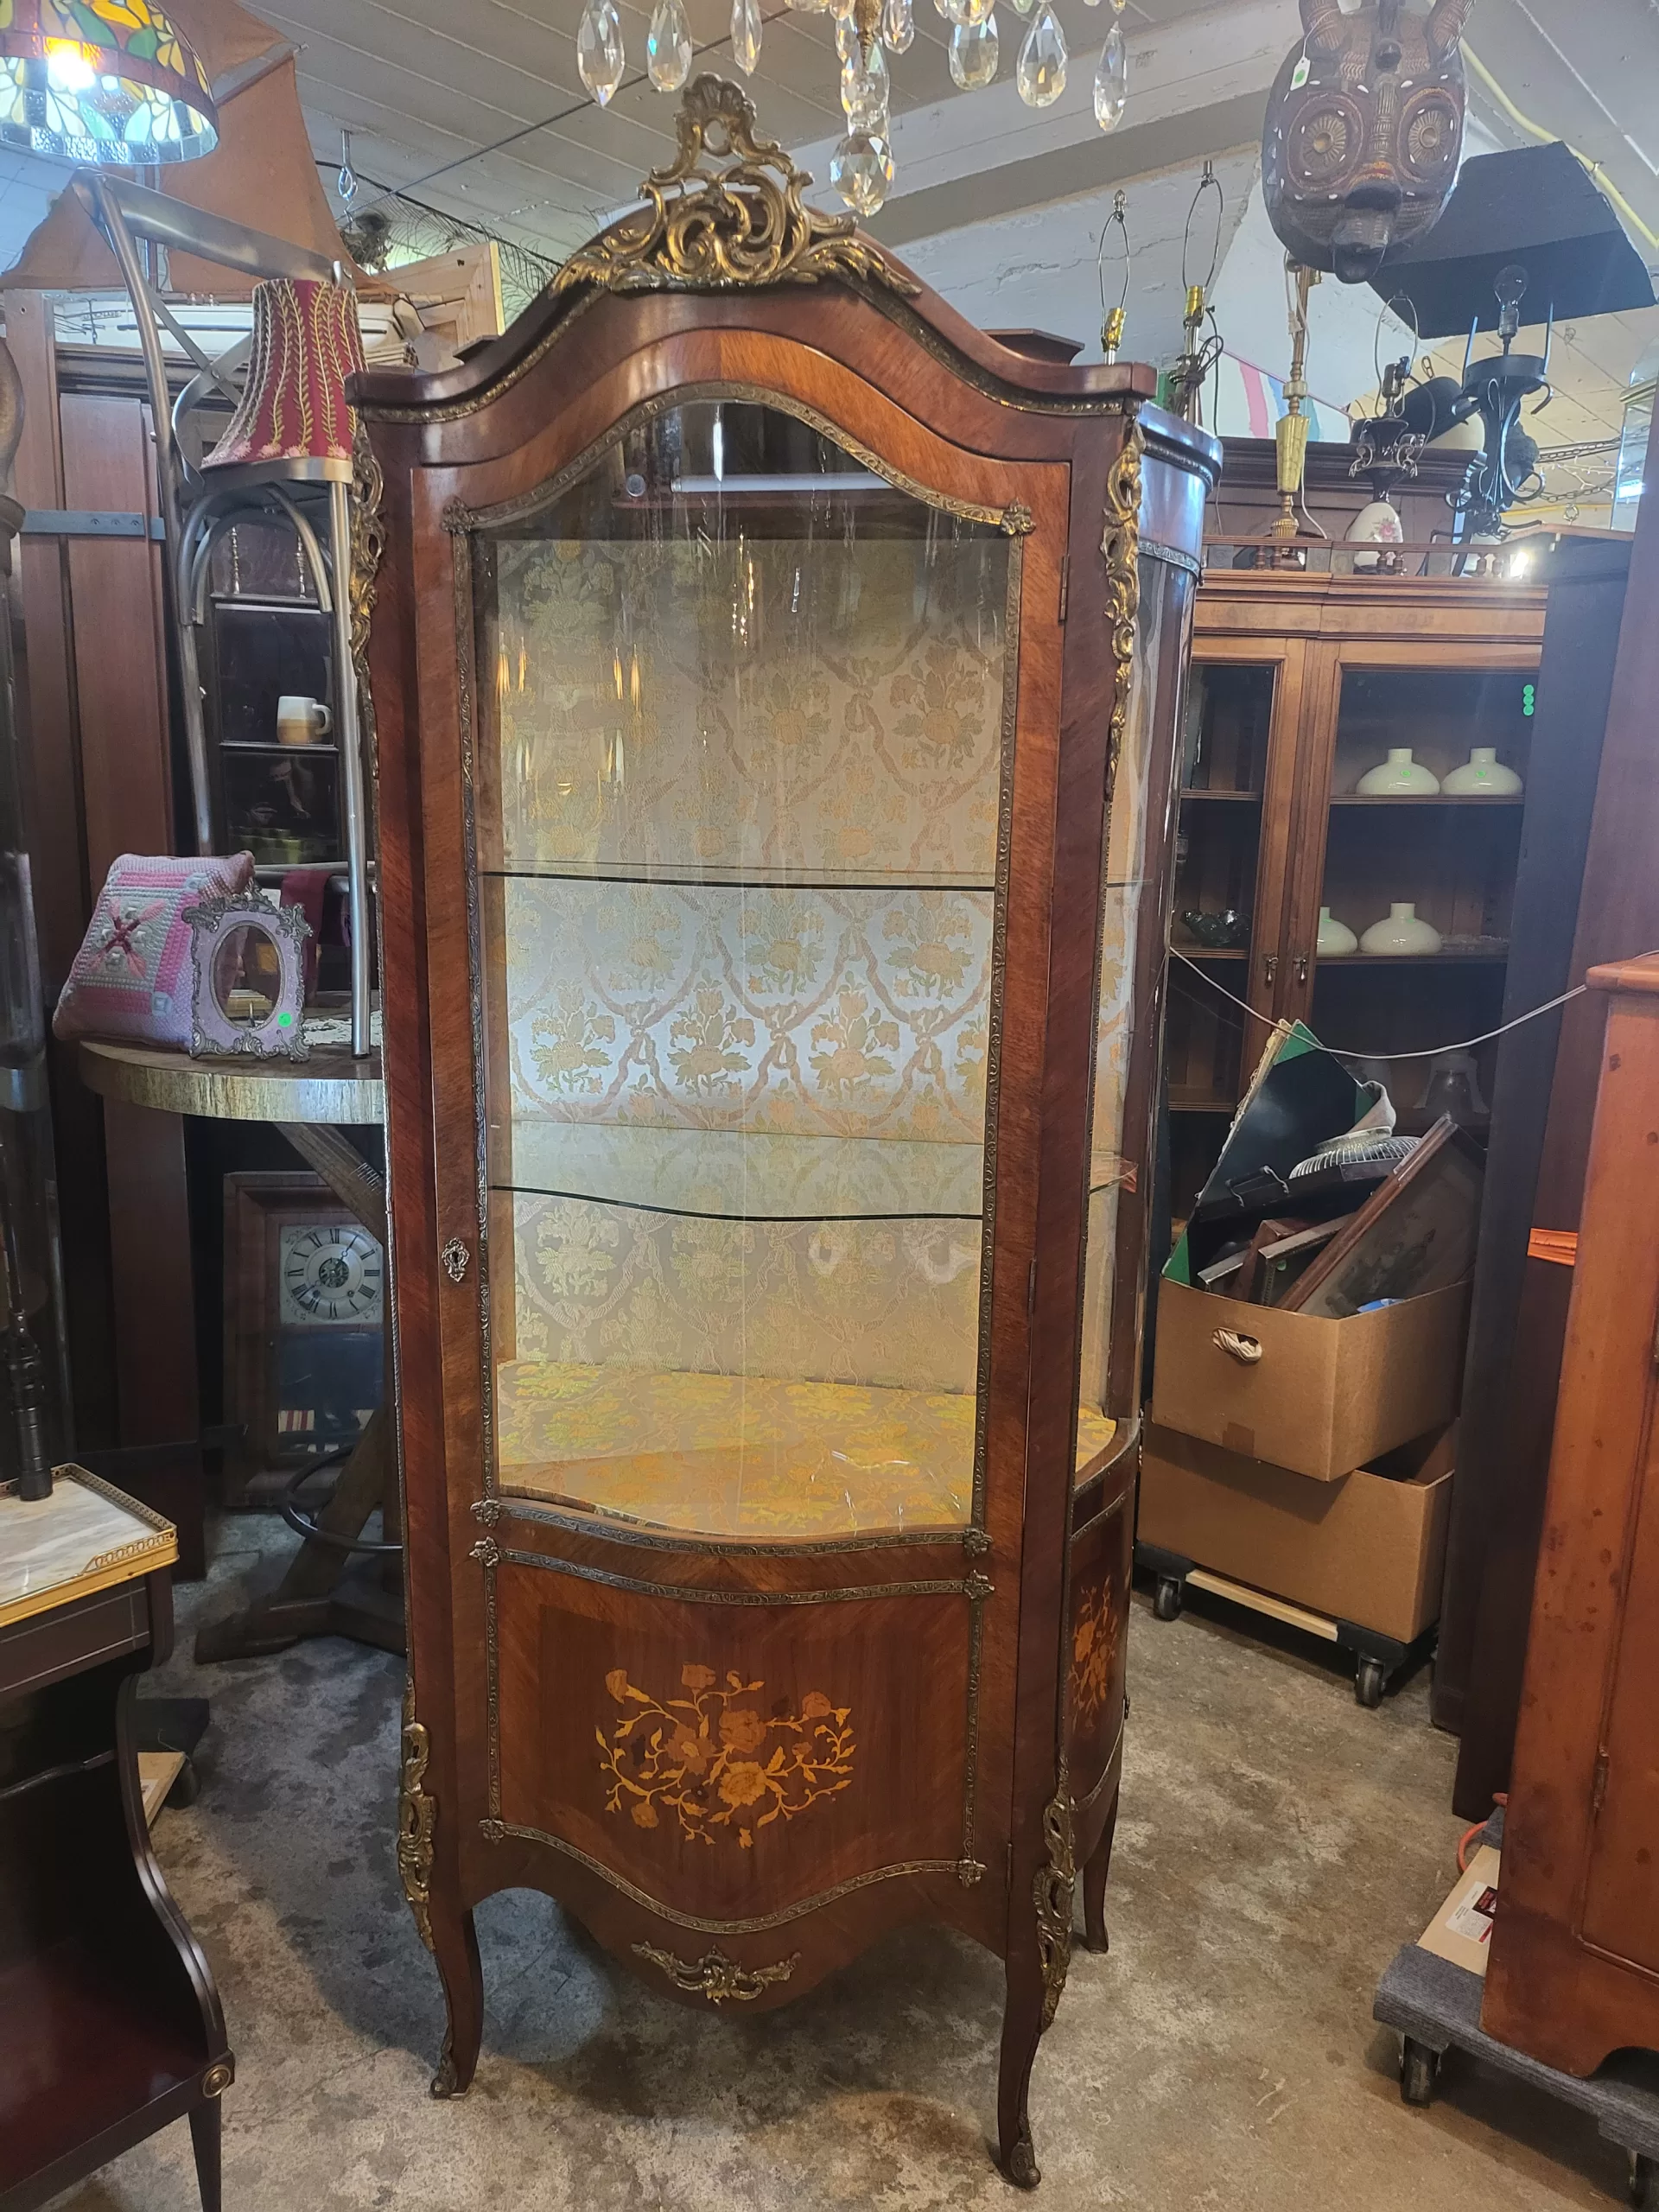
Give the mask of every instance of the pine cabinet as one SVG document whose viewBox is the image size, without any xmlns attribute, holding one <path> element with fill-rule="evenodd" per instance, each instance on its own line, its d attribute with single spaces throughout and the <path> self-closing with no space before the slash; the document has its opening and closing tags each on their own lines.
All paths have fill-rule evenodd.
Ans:
<svg viewBox="0 0 1659 2212">
<path fill-rule="evenodd" d="M 1026 2082 L 1067 1973 L 1077 1868 L 1096 1937 L 1119 1764 L 1150 1122 L 1159 1045 L 1179 709 L 1212 442 L 1150 408 L 1151 372 L 1033 361 L 971 329 L 872 242 L 802 208 L 798 179 L 734 88 L 699 79 L 652 207 L 603 233 L 503 339 L 442 377 L 367 378 L 359 397 L 385 484 L 371 652 L 379 762 L 393 1280 L 406 1509 L 411 1671 L 401 1817 L 404 1882 L 449 2005 L 440 2094 L 470 2083 L 482 2031 L 474 1905 L 509 1885 L 550 1891 L 662 1996 L 748 2012 L 790 2000 L 899 1923 L 947 1921 L 1007 1961 L 999 2124 L 1007 2171 L 1035 2181 Z"/>
</svg>

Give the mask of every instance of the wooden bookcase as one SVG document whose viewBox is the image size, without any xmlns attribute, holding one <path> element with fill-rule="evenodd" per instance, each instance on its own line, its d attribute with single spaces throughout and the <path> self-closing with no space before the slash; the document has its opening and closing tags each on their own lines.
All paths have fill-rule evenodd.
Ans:
<svg viewBox="0 0 1659 2212">
<path fill-rule="evenodd" d="M 1166 1047 L 1173 1217 L 1182 1219 L 1213 1165 L 1244 1084 L 1274 1020 L 1302 1018 L 1329 1044 L 1375 1058 L 1407 1132 L 1424 1126 L 1430 1061 L 1395 1058 L 1494 1027 L 1502 1018 L 1514 884 L 1526 828 L 1531 731 L 1548 592 L 1538 586 L 1474 580 L 1209 569 L 1199 591 L 1185 738 L 1171 946 L 1203 971 L 1173 962 Z M 1362 798 L 1359 779 L 1402 744 L 1440 779 L 1486 744 L 1523 779 L 1519 797 Z M 1358 934 L 1406 899 L 1448 940 L 1438 955 L 1319 957 L 1317 945 L 1321 906 Z M 1201 944 L 1181 917 L 1230 908 L 1249 918 L 1238 945 Z M 1475 1052 L 1479 1096 L 1490 1105 L 1496 1047 Z"/>
</svg>

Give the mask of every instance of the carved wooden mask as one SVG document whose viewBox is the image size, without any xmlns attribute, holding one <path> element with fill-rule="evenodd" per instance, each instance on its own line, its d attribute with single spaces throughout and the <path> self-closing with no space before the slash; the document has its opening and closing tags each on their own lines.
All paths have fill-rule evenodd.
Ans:
<svg viewBox="0 0 1659 2212">
<path fill-rule="evenodd" d="M 1439 0 L 1424 14 L 1397 0 L 1363 0 L 1354 13 L 1344 14 L 1335 0 L 1300 0 L 1306 38 L 1285 61 L 1270 94 L 1263 143 L 1263 181 L 1268 219 L 1294 261 L 1356 284 L 1373 277 L 1389 251 L 1423 234 L 1437 221 L 1455 183 L 1462 149 L 1466 96 L 1459 40 L 1472 0 Z"/>
</svg>

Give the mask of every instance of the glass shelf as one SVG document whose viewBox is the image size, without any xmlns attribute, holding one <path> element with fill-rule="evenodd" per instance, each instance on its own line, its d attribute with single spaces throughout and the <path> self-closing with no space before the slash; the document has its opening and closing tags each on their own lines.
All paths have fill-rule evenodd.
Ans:
<svg viewBox="0 0 1659 2212">
<path fill-rule="evenodd" d="M 633 865 L 574 865 L 568 862 L 480 868 L 481 879 L 500 881 L 565 882 L 621 886 L 653 885 L 666 888 L 725 888 L 736 891 L 861 892 L 886 894 L 897 891 L 995 894 L 995 881 L 956 874 L 925 876 L 911 872 L 886 875 L 865 870 L 749 867 L 739 871 L 712 864 L 700 868 L 683 862 L 642 862 Z M 321 751 L 321 747 L 283 750 Z"/>
<path fill-rule="evenodd" d="M 1525 809 L 1526 793 L 1510 794 L 1451 794 L 1443 792 L 1422 794 L 1338 794 L 1330 802 L 1333 807 L 1408 810 L 1446 807 L 1476 809 L 1484 812 Z"/>
<path fill-rule="evenodd" d="M 287 745 L 279 741 L 267 741 L 236 739 L 222 741 L 222 750 L 230 753 L 249 753 L 282 757 L 333 756 L 338 753 L 337 745 L 325 741 L 314 741 L 301 745 Z"/>
<path fill-rule="evenodd" d="M 1262 795 L 1259 790 L 1232 790 L 1202 787 L 1183 787 L 1179 793 L 1180 799 L 1204 802 L 1213 801 L 1249 805 L 1260 805 Z"/>
<path fill-rule="evenodd" d="M 1497 966 L 1505 963 L 1510 956 L 1506 947 L 1503 950 L 1382 955 L 1361 953 L 1319 956 L 1320 975 L 1402 967 Z"/>
<path fill-rule="evenodd" d="M 490 1185 L 499 1195 L 564 1198 L 680 1217 L 772 1224 L 868 1221 L 979 1221 L 982 1213 L 984 1155 L 982 1145 L 618 1125 L 588 1125 L 524 1118 L 512 1123 L 505 1176 Z M 1123 1180 L 1123 1164 L 1117 1155 L 1097 1152 L 1090 1160 L 1090 1194 L 1110 1191 Z"/>
<path fill-rule="evenodd" d="M 982 1211 L 983 1150 L 982 1145 L 612 1125 L 597 1127 L 520 1118 L 512 1126 L 511 1181 L 493 1187 L 625 1205 L 639 1211 L 760 1222 L 912 1219 L 978 1221 Z"/>
</svg>

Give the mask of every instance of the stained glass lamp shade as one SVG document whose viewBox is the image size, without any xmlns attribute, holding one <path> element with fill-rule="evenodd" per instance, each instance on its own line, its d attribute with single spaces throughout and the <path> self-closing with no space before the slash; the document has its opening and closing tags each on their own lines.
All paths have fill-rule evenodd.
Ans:
<svg viewBox="0 0 1659 2212">
<path fill-rule="evenodd" d="M 193 48 L 168 16 L 145 0 L 0 0 L 0 145 L 86 165 L 139 168 L 187 160 L 211 153 L 218 143 L 217 114 L 205 72 Z"/>
</svg>

